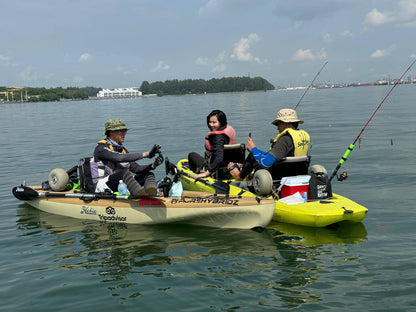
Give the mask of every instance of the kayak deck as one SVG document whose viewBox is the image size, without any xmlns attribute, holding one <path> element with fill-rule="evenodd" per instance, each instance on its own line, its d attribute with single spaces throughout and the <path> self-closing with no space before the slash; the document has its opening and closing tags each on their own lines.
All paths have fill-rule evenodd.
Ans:
<svg viewBox="0 0 416 312">
<path fill-rule="evenodd" d="M 275 200 L 275 212 L 272 220 L 281 222 L 305 226 L 316 227 L 324 227 L 336 223 L 344 221 L 361 222 L 366 216 L 368 209 L 361 205 L 347 198 L 337 194 L 333 194 L 332 198 L 324 200 L 310 201 L 305 203 L 289 205 L 278 200 Z M 187 175 L 181 174 L 180 179 L 185 190 L 200 191 L 216 193 L 215 183 L 228 183 L 224 181 L 217 181 L 211 178 L 207 178 L 210 184 L 204 183 L 191 178 L 191 174 L 195 174 L 188 168 L 188 159 L 182 159 L 177 164 L 177 168 L 187 173 Z M 240 195 L 244 197 L 255 197 L 256 195 L 229 182 L 229 195 Z"/>
<path fill-rule="evenodd" d="M 260 200 L 255 198 L 220 195 L 214 195 L 209 193 L 184 191 L 182 197 L 152 197 L 146 196 L 131 199 L 113 198 L 102 198 L 98 199 L 84 198 L 78 193 L 79 197 L 71 197 L 77 194 L 72 190 L 64 192 L 50 192 L 42 193 L 40 186 L 33 186 L 29 187 L 40 193 L 38 197 L 24 201 L 33 207 L 46 212 L 76 218 L 94 220 L 105 222 L 116 222 L 138 224 L 184 223 L 223 228 L 234 228 L 249 229 L 259 227 L 266 227 L 272 219 L 274 211 L 274 201 L 270 199 L 264 199 Z"/>
<path fill-rule="evenodd" d="M 307 226 L 323 227 L 343 221 L 361 222 L 366 216 L 368 209 L 347 198 L 334 193 L 331 199 L 316 201 L 311 201 L 302 204 L 288 205 L 279 201 L 276 201 L 276 207 L 273 219 L 277 221 Z"/>
</svg>

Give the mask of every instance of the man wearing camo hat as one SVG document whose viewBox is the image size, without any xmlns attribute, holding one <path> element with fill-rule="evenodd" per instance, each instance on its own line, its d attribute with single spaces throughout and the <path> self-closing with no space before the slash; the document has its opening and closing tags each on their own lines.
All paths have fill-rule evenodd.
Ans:
<svg viewBox="0 0 416 312">
<path fill-rule="evenodd" d="M 153 158 L 161 147 L 155 144 L 150 151 L 141 153 L 129 153 L 123 145 L 124 139 L 128 129 L 124 122 L 120 119 L 109 119 L 105 124 L 105 139 L 99 141 L 94 151 L 94 163 L 91 164 L 91 169 L 92 177 L 96 192 L 102 192 L 109 190 L 116 192 L 118 187 L 119 181 L 122 180 L 126 183 L 130 194 L 134 196 L 139 195 L 157 195 L 157 186 L 155 177 L 151 170 L 153 170 L 163 162 L 163 157 L 159 155 L 151 165 L 139 165 L 136 161 L 145 158 Z M 135 173 L 135 177 L 130 173 Z"/>
<path fill-rule="evenodd" d="M 271 122 L 278 128 L 279 133 L 273 141 L 269 151 L 265 152 L 258 149 L 251 137 L 248 137 L 246 148 L 250 153 L 242 166 L 231 163 L 228 165 L 231 175 L 237 180 L 244 180 L 253 170 L 264 169 L 268 169 L 271 173 L 274 180 L 277 180 L 284 176 L 289 176 L 303 174 L 307 174 L 308 167 L 309 163 L 280 163 L 285 157 L 302 156 L 307 156 L 310 143 L 310 136 L 306 131 L 298 129 L 298 125 L 305 122 L 299 119 L 295 110 L 287 108 L 285 108 L 278 111 L 276 119 Z"/>
</svg>

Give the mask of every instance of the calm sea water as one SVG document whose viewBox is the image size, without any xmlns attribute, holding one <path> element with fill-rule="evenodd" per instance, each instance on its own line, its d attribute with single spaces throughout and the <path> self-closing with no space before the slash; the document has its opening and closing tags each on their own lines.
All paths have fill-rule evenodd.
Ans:
<svg viewBox="0 0 416 312">
<path fill-rule="evenodd" d="M 125 144 L 130 151 L 147 151 L 154 143 L 161 144 L 164 154 L 175 163 L 192 151 L 203 152 L 203 137 L 206 132 L 205 117 L 212 109 L 221 109 L 226 112 L 231 125 L 236 129 L 239 141 L 244 142 L 249 131 L 258 146 L 266 150 L 277 129 L 270 124 L 279 108 L 295 106 L 304 91 L 274 91 L 268 92 L 52 103 L 32 103 L 0 104 L 0 132 L 5 146 L 1 149 L 0 178 L 0 277 L 0 311 L 285 311 L 411 311 L 416 305 L 416 245 L 415 187 L 416 183 L 416 143 L 415 106 L 416 85 L 397 86 L 364 132 L 360 141 L 341 170 L 350 173 L 347 180 L 333 183 L 333 190 L 370 208 L 364 223 L 343 225 L 332 229 L 316 229 L 273 223 L 263 231 L 219 229 L 183 225 L 153 226 L 109 225 L 72 219 L 40 212 L 22 204 L 11 195 L 11 188 L 25 181 L 30 185 L 45 181 L 51 169 L 59 167 L 67 169 L 77 164 L 80 158 L 91 155 L 95 144 L 102 136 L 104 122 L 109 118 L 123 118 L 130 128 Z M 299 116 L 305 120 L 303 127 L 312 135 L 312 163 L 324 165 L 331 173 L 348 145 L 352 143 L 390 88 L 380 86 L 342 89 L 310 90 L 298 108 Z M 164 177 L 162 165 L 156 172 L 159 179 Z"/>
</svg>

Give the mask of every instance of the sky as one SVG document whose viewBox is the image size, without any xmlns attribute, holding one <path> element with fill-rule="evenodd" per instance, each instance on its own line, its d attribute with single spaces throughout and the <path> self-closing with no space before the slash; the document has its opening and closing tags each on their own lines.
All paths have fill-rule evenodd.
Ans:
<svg viewBox="0 0 416 312">
<path fill-rule="evenodd" d="M 209 79 L 226 77 L 261 76 L 274 85 L 284 87 L 309 85 L 324 63 L 329 62 L 314 83 L 332 83 L 371 82 L 386 78 L 399 78 L 416 56 L 416 0 L 157 0 L 0 0 L 0 27 L 1 33 L 0 56 L 0 86 L 56 87 L 89 86 L 104 88 L 139 87 L 143 81 L 151 82 L 178 79 Z M 416 71 L 413 67 L 408 76 L 416 77 Z"/>
</svg>

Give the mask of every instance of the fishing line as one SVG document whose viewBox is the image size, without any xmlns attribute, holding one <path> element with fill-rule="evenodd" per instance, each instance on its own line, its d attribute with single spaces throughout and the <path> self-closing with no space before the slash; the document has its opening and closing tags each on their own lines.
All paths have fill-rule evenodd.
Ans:
<svg viewBox="0 0 416 312">
<path fill-rule="evenodd" d="M 329 180 L 330 182 L 333 178 L 337 173 L 343 163 L 345 162 L 355 146 L 355 144 L 362 134 L 374 116 L 381 107 L 384 102 L 396 86 L 402 79 L 404 76 L 410 69 L 414 64 L 416 62 L 416 58 L 401 76 L 399 79 L 397 79 L 393 86 L 386 95 L 380 103 L 369 119 L 364 126 L 354 141 L 347 149 L 344 154 L 341 158 L 337 166 L 331 176 Z M 338 179 L 338 181 L 341 181 L 347 177 L 346 172 L 344 172 Z"/>
<path fill-rule="evenodd" d="M 307 92 L 313 84 L 313 83 L 315 80 L 319 75 L 328 62 L 327 60 L 323 65 L 319 71 L 315 76 L 310 84 L 303 94 L 299 101 L 294 108 L 295 111 L 296 109 L 300 103 Z"/>
</svg>

